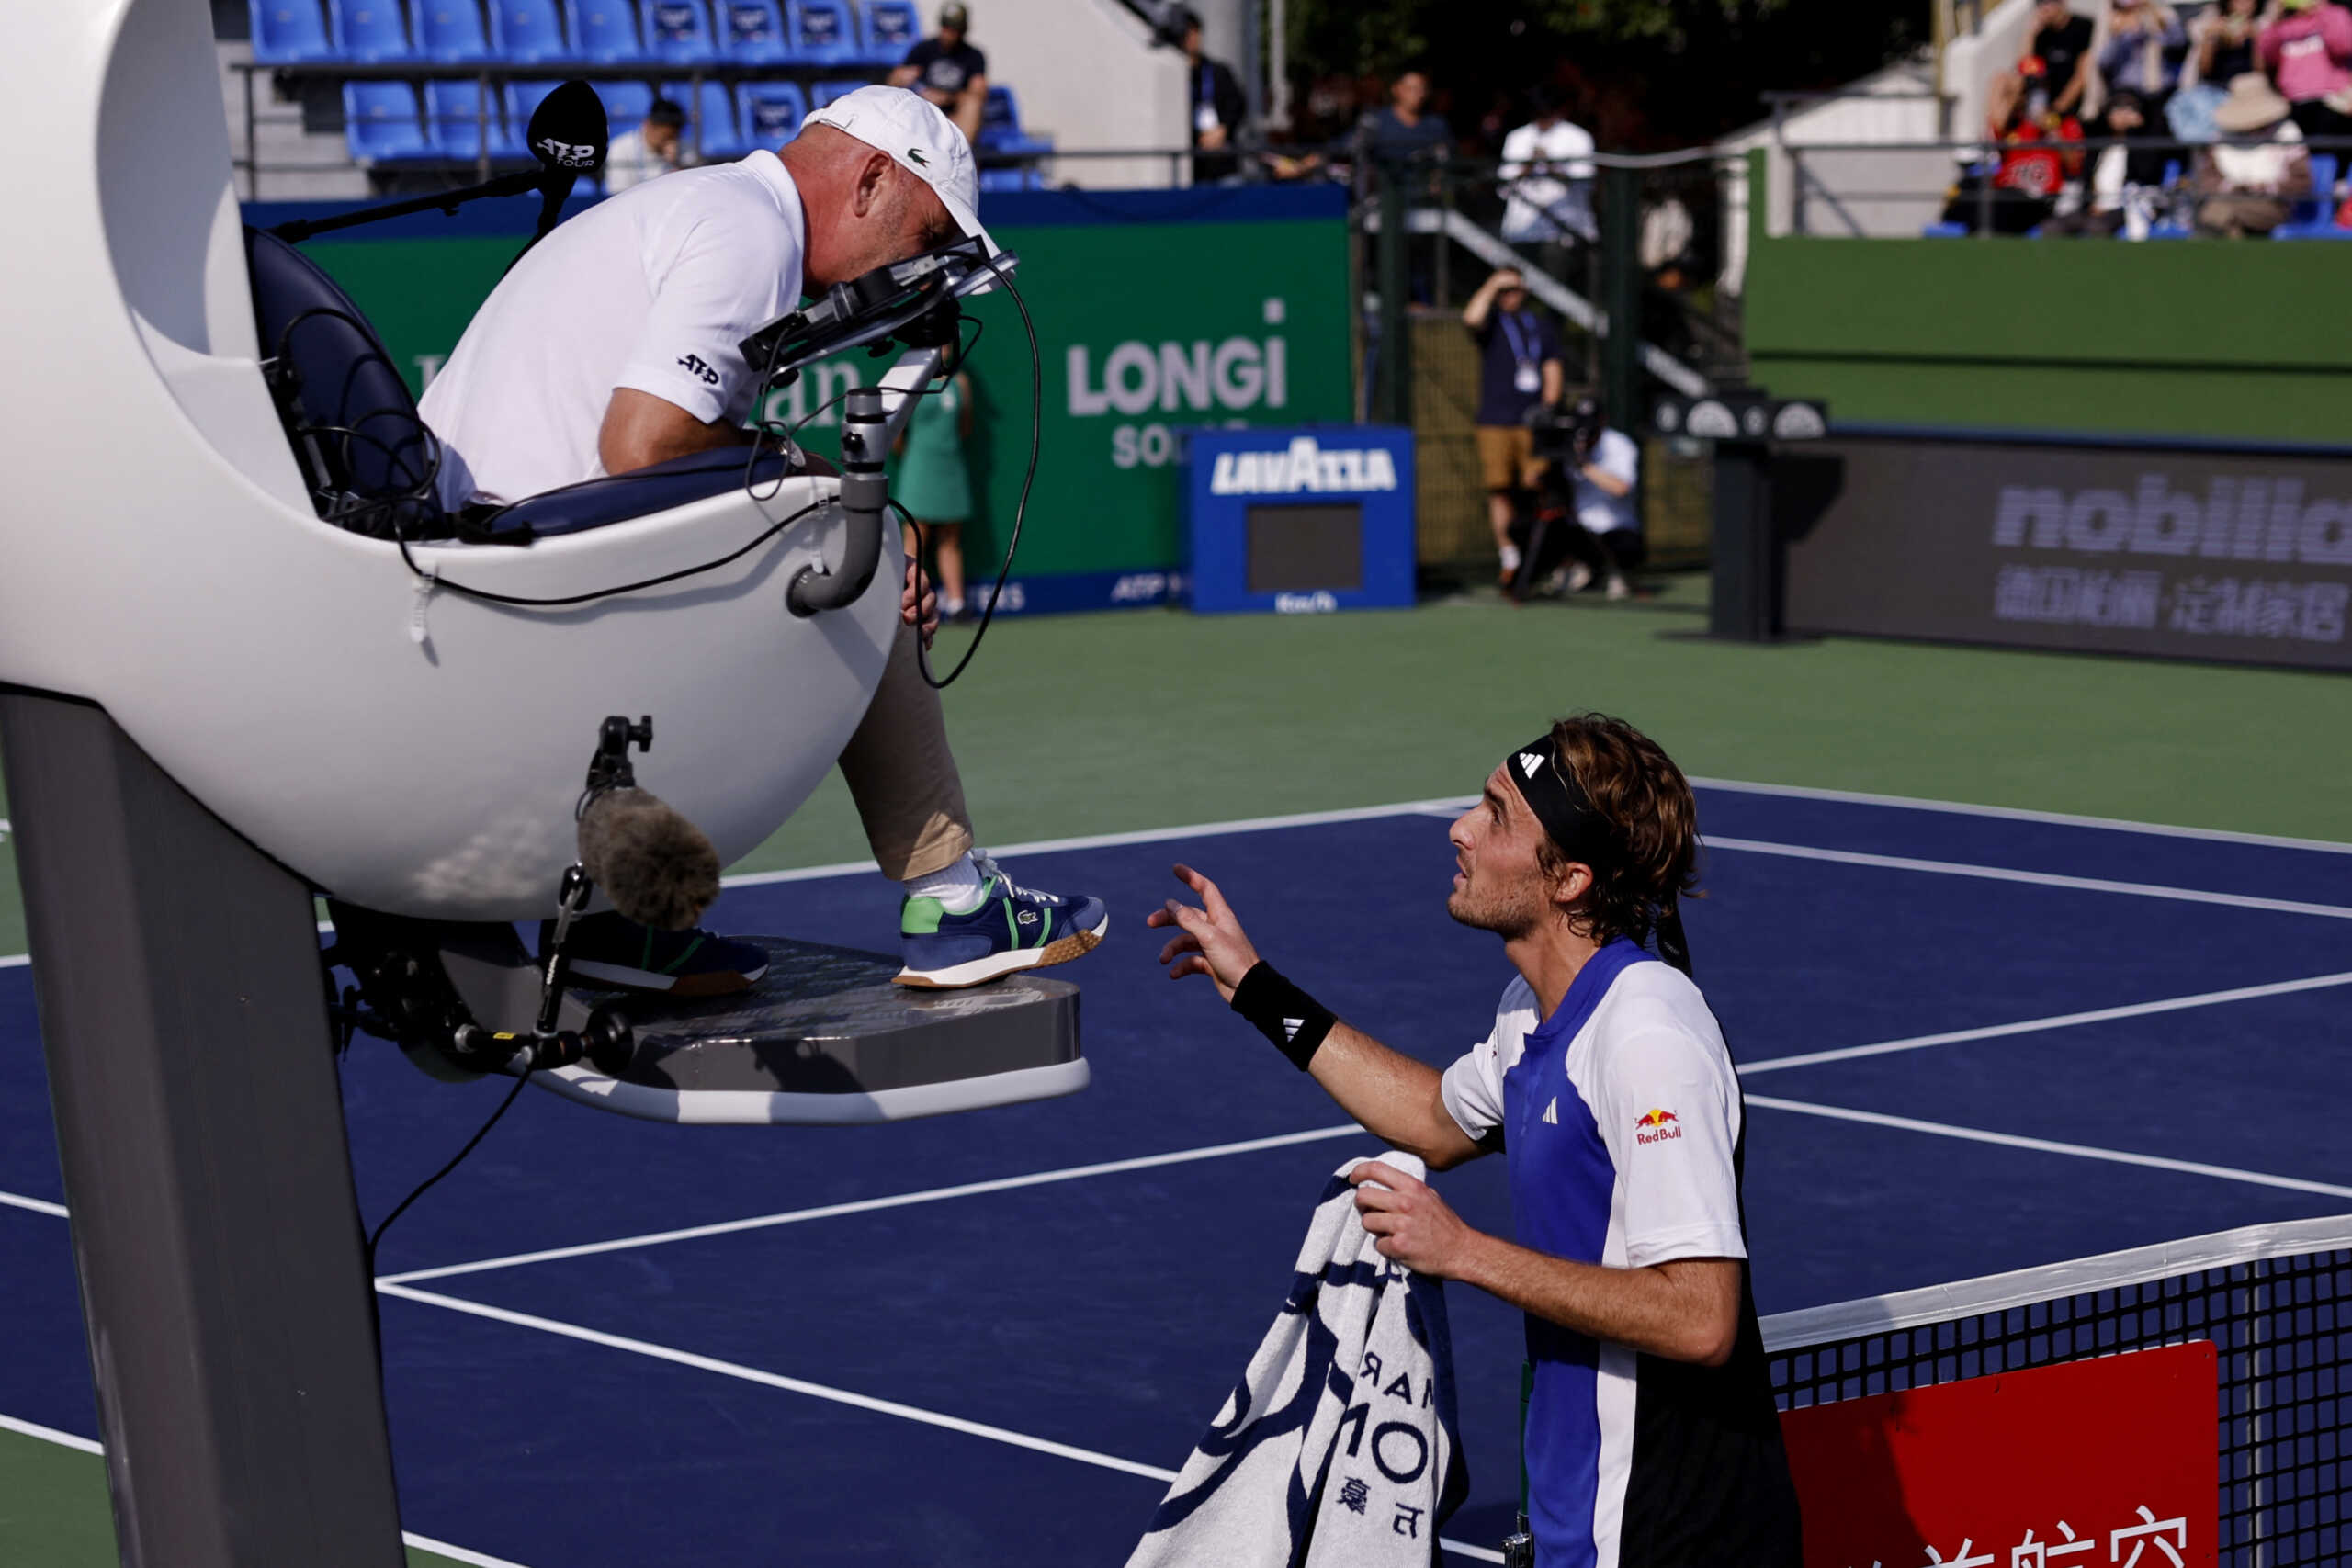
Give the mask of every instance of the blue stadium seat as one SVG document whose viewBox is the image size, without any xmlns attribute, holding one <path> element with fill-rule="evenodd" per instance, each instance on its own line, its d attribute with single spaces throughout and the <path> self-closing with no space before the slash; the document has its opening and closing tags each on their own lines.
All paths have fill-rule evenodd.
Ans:
<svg viewBox="0 0 2352 1568">
<path fill-rule="evenodd" d="M 266 64 L 294 64 L 334 60 L 337 53 L 323 24 L 318 0 L 249 0 L 253 57 L 256 62 Z"/>
<path fill-rule="evenodd" d="M 555 0 L 490 0 L 490 37 L 496 54 L 510 63 L 524 64 L 572 58 Z"/>
<path fill-rule="evenodd" d="M 857 64 L 864 51 L 855 19 L 846 0 L 786 0 L 789 36 L 795 58 L 807 64 Z"/>
<path fill-rule="evenodd" d="M 681 138 L 684 146 L 694 148 L 698 130 L 701 154 L 707 162 L 721 162 L 739 158 L 751 150 L 738 130 L 731 96 L 724 84 L 704 80 L 698 102 L 686 83 L 666 83 L 661 88 L 662 96 L 685 107 L 690 121 Z"/>
<path fill-rule="evenodd" d="M 922 38 L 920 18 L 911 0 L 865 0 L 863 9 L 865 58 L 869 64 L 879 67 L 896 67 Z"/>
<path fill-rule="evenodd" d="M 978 173 L 978 187 L 983 193 L 1035 190 L 1047 188 L 1044 177 L 1033 165 L 1024 167 L 984 169 Z"/>
<path fill-rule="evenodd" d="M 718 60 L 718 51 L 707 11 L 702 0 L 647 0 L 643 9 L 645 38 L 649 55 L 665 64 L 706 65 Z"/>
<path fill-rule="evenodd" d="M 363 164 L 413 161 L 436 156 L 419 125 L 417 95 L 413 84 L 397 81 L 346 82 L 342 88 L 346 146 L 354 160 Z"/>
<path fill-rule="evenodd" d="M 436 62 L 478 62 L 496 58 L 485 31 L 478 0 L 413 0 L 416 49 L 419 54 Z"/>
<path fill-rule="evenodd" d="M 777 0 L 718 0 L 721 52 L 728 61 L 742 63 L 782 63 L 792 60 L 791 46 Z"/>
<path fill-rule="evenodd" d="M 2334 153 L 2312 152 L 2308 158 L 2312 193 L 2293 202 L 2288 220 L 2272 231 L 2273 239 L 2352 239 L 2352 231 L 2338 228 L 2335 220 L 2338 204 L 2335 191 L 2338 160 Z"/>
<path fill-rule="evenodd" d="M 645 58 L 639 28 L 635 0 L 574 0 L 570 7 L 571 49 L 577 59 L 599 63 L 634 62 Z"/>
<path fill-rule="evenodd" d="M 753 148 L 775 149 L 795 137 L 808 111 L 808 104 L 800 85 L 788 82 L 746 83 L 736 89 L 744 140 Z"/>
<path fill-rule="evenodd" d="M 1050 140 L 1030 136 L 1022 127 L 1017 99 L 1010 86 L 991 85 L 986 95 L 977 151 L 1011 155 L 1051 152 L 1054 144 Z"/>
<path fill-rule="evenodd" d="M 469 80 L 434 80 L 426 83 L 424 100 L 427 137 L 442 157 L 458 160 L 477 159 L 483 148 L 478 108 L 482 103 L 478 82 Z M 487 102 L 488 152 L 492 159 L 511 160 L 529 156 L 519 137 L 509 130 L 494 97 Z"/>
<path fill-rule="evenodd" d="M 615 136 L 643 124 L 653 100 L 653 89 L 644 82 L 605 81 L 592 84 L 605 107 L 610 132 Z"/>
<path fill-rule="evenodd" d="M 400 10 L 400 0 L 328 0 L 331 33 L 341 58 L 357 63 L 405 61 L 412 50 Z"/>
<path fill-rule="evenodd" d="M 1964 238 L 1972 232 L 1967 225 L 1960 222 L 1940 220 L 1924 225 L 1920 233 L 1923 238 L 1934 239 Z"/>
<path fill-rule="evenodd" d="M 812 108 L 821 108 L 835 100 L 871 84 L 863 80 L 836 80 L 814 84 L 810 94 Z"/>
</svg>

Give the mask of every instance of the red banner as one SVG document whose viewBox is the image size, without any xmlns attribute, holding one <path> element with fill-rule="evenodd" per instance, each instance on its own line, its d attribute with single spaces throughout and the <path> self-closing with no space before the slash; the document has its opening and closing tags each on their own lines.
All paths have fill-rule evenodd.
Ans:
<svg viewBox="0 0 2352 1568">
<path fill-rule="evenodd" d="M 2218 1528 L 2217 1362 L 2211 1343 L 2194 1343 L 1795 1410 L 1782 1416 L 1790 1462 L 1802 1504 L 1806 1568 L 2188 1568 L 2215 1562 Z"/>
</svg>

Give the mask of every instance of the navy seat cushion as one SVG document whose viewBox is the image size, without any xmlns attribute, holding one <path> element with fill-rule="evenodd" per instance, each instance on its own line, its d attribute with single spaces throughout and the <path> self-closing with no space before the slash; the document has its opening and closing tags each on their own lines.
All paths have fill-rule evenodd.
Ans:
<svg viewBox="0 0 2352 1568">
<path fill-rule="evenodd" d="M 741 488 L 746 483 L 746 450 L 737 446 L 693 454 L 622 474 L 590 479 L 530 497 L 495 511 L 469 518 L 469 528 L 492 541 L 526 542 L 529 539 L 581 533 L 704 500 Z M 764 449 L 752 468 L 751 483 L 766 488 L 793 473 L 831 474 L 832 467 L 806 453 L 798 468 L 791 466 L 784 454 Z"/>
</svg>

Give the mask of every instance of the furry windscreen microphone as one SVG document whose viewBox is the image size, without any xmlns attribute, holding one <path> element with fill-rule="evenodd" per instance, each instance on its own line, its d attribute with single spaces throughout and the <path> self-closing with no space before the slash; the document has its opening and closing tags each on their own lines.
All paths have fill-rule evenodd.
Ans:
<svg viewBox="0 0 2352 1568">
<path fill-rule="evenodd" d="M 618 912 L 637 924 L 676 931 L 693 927 L 719 893 L 720 863 L 712 844 L 702 831 L 673 808 L 644 790 L 628 787 L 605 790 L 592 797 L 580 815 L 577 834 L 579 859 L 588 876 L 605 891 Z"/>
</svg>

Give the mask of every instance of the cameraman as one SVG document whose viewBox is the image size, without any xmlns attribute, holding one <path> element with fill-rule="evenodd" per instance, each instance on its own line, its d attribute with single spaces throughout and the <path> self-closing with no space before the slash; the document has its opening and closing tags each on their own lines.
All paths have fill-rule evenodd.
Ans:
<svg viewBox="0 0 2352 1568">
<path fill-rule="evenodd" d="M 1580 592 L 1600 575 L 1610 601 L 1622 601 L 1632 597 L 1629 572 L 1643 559 L 1644 545 L 1632 498 L 1639 477 L 1640 447 L 1631 437 L 1609 425 L 1602 402 L 1589 395 L 1551 412 L 1535 435 L 1538 455 L 1558 454 L 1539 507 L 1539 525 L 1547 525 L 1541 553 L 1555 559 L 1562 550 L 1570 558 L 1559 580 L 1567 592 Z"/>
</svg>

